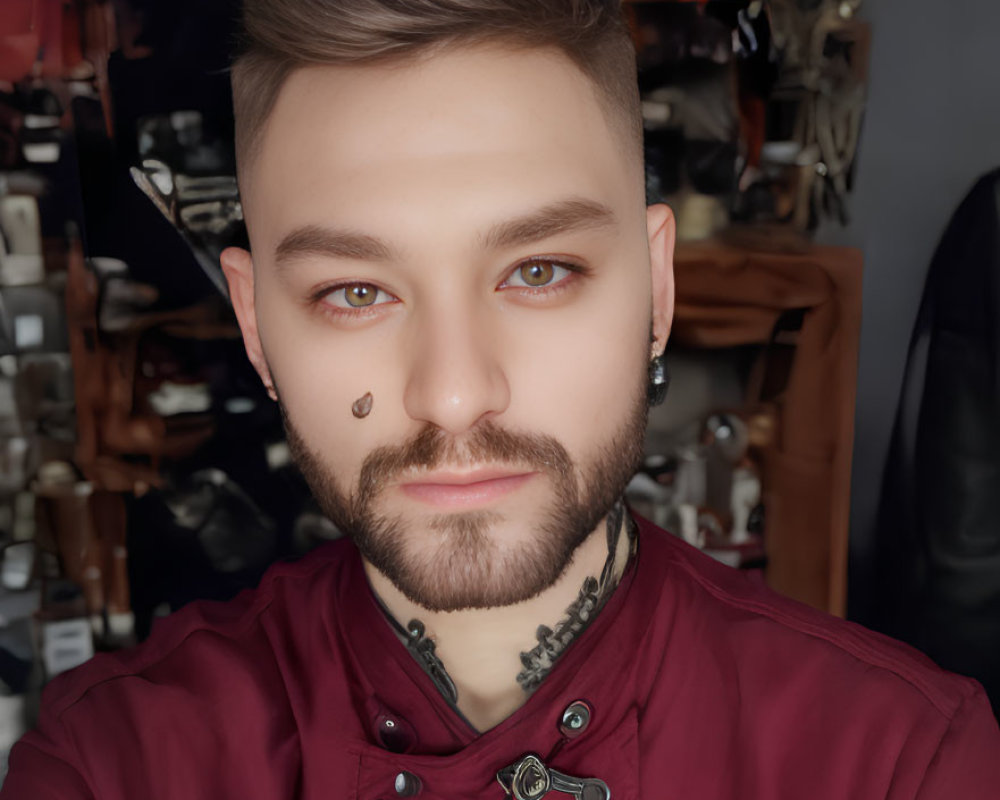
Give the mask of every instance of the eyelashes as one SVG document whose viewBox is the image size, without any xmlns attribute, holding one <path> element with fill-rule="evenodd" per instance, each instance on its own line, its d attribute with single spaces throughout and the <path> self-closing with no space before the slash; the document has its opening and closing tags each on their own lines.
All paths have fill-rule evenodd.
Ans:
<svg viewBox="0 0 1000 800">
<path fill-rule="evenodd" d="M 545 300 L 569 289 L 580 278 L 590 274 L 591 270 L 587 267 L 567 260 L 545 257 L 534 257 L 520 262 L 513 267 L 506 277 L 497 287 L 497 291 L 512 292 L 529 302 Z M 362 319 L 378 315 L 385 307 L 401 302 L 399 298 L 374 283 L 363 281 L 346 281 L 318 288 L 309 298 L 310 304 L 322 307 L 325 312 L 340 318 L 353 318 Z"/>
</svg>

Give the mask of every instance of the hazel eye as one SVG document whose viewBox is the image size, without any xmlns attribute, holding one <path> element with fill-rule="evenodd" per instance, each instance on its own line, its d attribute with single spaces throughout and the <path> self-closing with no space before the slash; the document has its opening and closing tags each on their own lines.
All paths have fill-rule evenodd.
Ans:
<svg viewBox="0 0 1000 800">
<path fill-rule="evenodd" d="M 391 301 L 393 297 L 373 284 L 363 283 L 355 283 L 342 286 L 332 290 L 326 295 L 326 302 L 334 306 L 344 308 L 364 308 Z"/>
<path fill-rule="evenodd" d="M 358 284 L 353 286 L 347 287 L 343 290 L 345 299 L 348 304 L 355 307 L 359 307 L 371 305 L 376 301 L 378 293 L 378 289 L 368 284 Z"/>
<path fill-rule="evenodd" d="M 570 270 L 551 261 L 545 260 L 535 260 L 524 263 L 517 267 L 508 279 L 504 282 L 503 286 L 511 287 L 542 288 L 561 281 L 571 274 Z"/>
</svg>

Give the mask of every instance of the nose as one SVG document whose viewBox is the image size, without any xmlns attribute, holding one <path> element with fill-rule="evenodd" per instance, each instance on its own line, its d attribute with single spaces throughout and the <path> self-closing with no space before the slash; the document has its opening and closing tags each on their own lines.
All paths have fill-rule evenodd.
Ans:
<svg viewBox="0 0 1000 800">
<path fill-rule="evenodd" d="M 404 404 L 407 414 L 414 420 L 432 424 L 453 435 L 459 435 L 474 427 L 480 419 L 504 412 L 510 401 L 510 389 L 502 361 L 502 337 L 486 323 L 488 314 L 477 314 L 473 309 L 467 308 L 460 311 L 429 310 L 420 320 L 414 320 L 414 328 L 409 343 L 409 371 L 404 392 Z"/>
</svg>

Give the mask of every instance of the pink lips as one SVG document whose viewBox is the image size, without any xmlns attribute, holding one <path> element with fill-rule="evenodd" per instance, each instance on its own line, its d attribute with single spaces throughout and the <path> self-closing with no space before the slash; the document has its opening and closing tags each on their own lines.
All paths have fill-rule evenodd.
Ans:
<svg viewBox="0 0 1000 800">
<path fill-rule="evenodd" d="M 493 470 L 480 470 L 469 473 L 454 473 L 440 472 L 422 476 L 420 480 L 403 483 L 400 487 L 403 493 L 412 498 L 434 506 L 446 508 L 471 507 L 487 504 L 515 491 L 537 474 L 533 472 L 521 473 Z"/>
</svg>

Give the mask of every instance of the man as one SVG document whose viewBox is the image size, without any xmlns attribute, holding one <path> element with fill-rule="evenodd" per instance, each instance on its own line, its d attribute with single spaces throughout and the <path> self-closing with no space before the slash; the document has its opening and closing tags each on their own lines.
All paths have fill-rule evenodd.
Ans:
<svg viewBox="0 0 1000 800">
<path fill-rule="evenodd" d="M 659 366 L 672 315 L 673 218 L 663 205 L 645 209 L 634 56 L 616 1 L 597 0 L 249 0 L 246 6 L 247 49 L 233 68 L 239 177 L 252 248 L 225 252 L 223 264 L 250 358 L 284 414 L 291 448 L 324 509 L 350 537 L 293 564 L 274 567 L 258 589 L 226 605 L 198 604 L 166 620 L 150 641 L 133 652 L 99 658 L 50 686 L 41 723 L 12 751 L 6 798 L 371 798 L 574 797 L 585 798 L 1000 798 L 1000 734 L 976 683 L 943 673 L 910 649 L 778 598 L 625 512 L 619 498 L 639 456 L 648 400 L 659 395 Z"/>
</svg>

